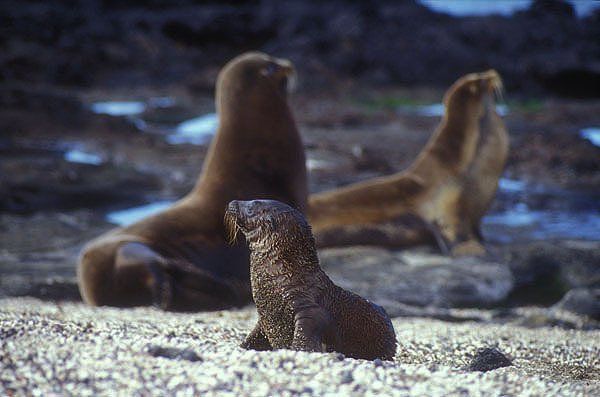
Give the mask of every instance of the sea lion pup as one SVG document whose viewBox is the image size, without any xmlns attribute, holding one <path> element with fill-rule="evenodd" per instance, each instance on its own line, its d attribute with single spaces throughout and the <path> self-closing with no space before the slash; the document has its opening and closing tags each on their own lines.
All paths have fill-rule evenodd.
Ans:
<svg viewBox="0 0 600 397">
<path fill-rule="evenodd" d="M 307 183 L 303 145 L 287 102 L 287 83 L 294 70 L 289 61 L 270 57 L 265 54 L 254 52 L 241 55 L 229 62 L 219 74 L 216 87 L 216 107 L 219 118 L 219 128 L 211 144 L 199 179 L 191 192 L 168 209 L 125 228 L 118 228 L 92 241 L 84 247 L 78 264 L 78 283 L 83 300 L 92 305 L 131 306 L 155 304 L 165 309 L 178 310 L 209 310 L 241 305 L 251 301 L 248 264 L 249 252 L 245 244 L 230 246 L 226 240 L 223 219 L 226 204 L 235 199 L 268 198 L 280 200 L 302 211 L 306 209 Z"/>
<path fill-rule="evenodd" d="M 445 113 L 440 124 L 420 154 L 407 170 L 393 175 L 376 178 L 327 192 L 311 195 L 309 199 L 309 217 L 319 247 L 364 244 L 402 247 L 435 242 L 445 253 L 466 254 L 484 253 L 479 230 L 480 221 L 492 202 L 508 154 L 508 136 L 502 120 L 496 113 L 494 95 L 500 92 L 502 84 L 499 74 L 493 70 L 465 75 L 453 84 L 444 96 Z"/>
<path fill-rule="evenodd" d="M 396 349 L 396 337 L 391 321 L 383 308 L 335 285 L 320 267 L 313 236 L 310 227 L 301 212 L 283 203 L 272 200 L 255 200 L 251 201 L 232 201 L 228 206 L 225 217 L 225 222 L 234 240 L 238 230 L 243 233 L 250 247 L 250 274 L 252 293 L 259 316 L 258 323 L 241 346 L 248 349 L 263 350 L 287 348 L 312 352 L 335 351 L 354 358 L 393 360 Z"/>
</svg>

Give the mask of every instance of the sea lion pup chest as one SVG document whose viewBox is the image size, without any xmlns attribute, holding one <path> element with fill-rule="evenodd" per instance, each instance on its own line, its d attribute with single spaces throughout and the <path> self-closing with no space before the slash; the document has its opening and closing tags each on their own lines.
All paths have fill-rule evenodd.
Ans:
<svg viewBox="0 0 600 397">
<path fill-rule="evenodd" d="M 392 324 L 384 309 L 355 294 L 336 286 L 320 268 L 314 241 L 310 227 L 300 212 L 285 204 L 272 200 L 255 200 L 251 201 L 234 201 L 229 204 L 225 217 L 225 222 L 233 239 L 239 230 L 244 234 L 249 245 L 251 253 L 250 273 L 252 291 L 259 317 L 258 323 L 241 346 L 257 350 L 267 350 L 285 348 L 314 352 L 335 351 L 354 358 L 393 360 L 396 349 L 396 338 Z"/>
<path fill-rule="evenodd" d="M 228 245 L 222 220 L 227 203 L 235 199 L 267 198 L 280 200 L 305 210 L 307 197 L 307 184 L 304 149 L 287 101 L 287 82 L 293 71 L 292 63 L 253 51 L 234 58 L 220 72 L 216 87 L 216 106 L 219 119 L 219 126 L 203 165 L 203 170 L 193 190 L 170 208 L 126 227 L 116 229 L 93 240 L 84 247 L 78 264 L 78 282 L 84 302 L 94 305 L 130 306 L 157 304 L 166 309 L 181 310 L 209 310 L 241 305 L 251 301 L 248 265 L 249 252 L 245 244 Z"/>
</svg>

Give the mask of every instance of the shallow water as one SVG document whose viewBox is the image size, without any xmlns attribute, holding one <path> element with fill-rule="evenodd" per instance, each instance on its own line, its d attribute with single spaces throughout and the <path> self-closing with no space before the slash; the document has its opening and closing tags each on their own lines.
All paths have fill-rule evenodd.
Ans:
<svg viewBox="0 0 600 397">
<path fill-rule="evenodd" d="M 482 223 L 482 231 L 487 241 L 498 243 L 507 243 L 515 241 L 525 241 L 566 238 L 592 240 L 600 240 L 600 202 L 594 197 L 569 193 L 565 191 L 548 190 L 538 186 L 531 186 L 523 181 L 501 178 L 499 185 L 498 199 L 504 203 L 504 207 L 485 216 Z M 164 210 L 173 204 L 174 200 L 164 200 L 117 211 L 110 212 L 106 217 L 108 221 L 120 226 L 127 226 L 143 218 Z M 544 207 L 533 207 L 525 202 L 532 201 L 533 196 L 543 196 Z M 309 159 L 309 166 L 316 166 Z"/>
<path fill-rule="evenodd" d="M 134 101 L 107 101 L 105 102 L 96 102 L 91 105 L 91 110 L 95 113 L 100 114 L 104 114 L 112 116 L 131 116 L 138 115 L 144 112 L 146 108 L 146 104 L 144 102 Z"/>
<path fill-rule="evenodd" d="M 581 137 L 590 141 L 593 145 L 598 146 L 600 147 L 600 127 L 588 127 L 590 128 L 585 128 L 580 131 L 580 133 Z"/>
<path fill-rule="evenodd" d="M 532 0 L 437 0 L 419 0 L 420 3 L 435 11 L 446 13 L 456 16 L 479 16 L 497 14 L 507 16 L 511 15 L 517 11 L 521 11 L 527 9 L 531 4 Z M 568 0 L 574 7 L 577 15 L 582 16 L 588 15 L 596 9 L 600 7 L 600 2 L 591 0 Z"/>
<path fill-rule="evenodd" d="M 165 200 L 152 203 L 111 212 L 106 215 L 106 219 L 111 223 L 121 226 L 127 226 L 151 215 L 161 212 L 171 206 L 175 202 L 172 200 Z"/>
<path fill-rule="evenodd" d="M 500 190 L 508 192 L 522 192 L 526 187 L 526 183 L 523 181 L 506 178 L 502 177 L 504 178 L 500 178 L 499 183 L 498 185 Z"/>
<path fill-rule="evenodd" d="M 205 144 L 214 136 L 218 127 L 218 117 L 216 113 L 210 113 L 182 122 L 175 128 L 175 132 L 167 136 L 166 141 L 171 144 L 182 144 L 186 143 L 198 145 Z"/>
<path fill-rule="evenodd" d="M 489 241 L 505 243 L 524 239 L 529 240 L 563 239 L 567 238 L 591 240 L 600 240 L 600 213 L 596 211 L 572 212 L 545 210 L 531 210 L 524 204 L 507 211 L 486 216 L 483 221 L 483 233 Z"/>
<path fill-rule="evenodd" d="M 428 117 L 440 117 L 444 115 L 445 108 L 443 103 L 434 103 L 436 104 L 420 105 L 409 105 L 401 106 L 400 109 L 401 112 L 416 114 L 416 115 Z M 497 113 L 501 116 L 507 115 L 509 110 L 507 106 L 502 104 L 496 106 Z"/>
<path fill-rule="evenodd" d="M 65 160 L 70 162 L 77 163 L 95 165 L 99 165 L 103 163 L 101 156 L 92 153 L 81 151 L 76 149 L 72 149 L 65 152 L 64 157 Z"/>
<path fill-rule="evenodd" d="M 483 233 L 488 241 L 506 243 L 514 241 L 527 240 L 562 239 L 567 238 L 593 240 L 600 240 L 600 199 L 593 194 L 572 192 L 558 189 L 549 189 L 543 186 L 536 186 L 530 185 L 523 181 L 501 178 L 499 182 L 498 201 L 503 204 L 502 209 L 490 213 L 483 218 L 482 225 Z"/>
<path fill-rule="evenodd" d="M 530 4 L 530 0 L 507 0 L 497 0 L 493 1 L 477 0 L 419 0 L 419 2 L 436 11 L 446 13 L 457 16 L 480 15 L 488 15 L 493 14 L 510 15 L 519 10 L 523 10 L 528 8 Z"/>
</svg>

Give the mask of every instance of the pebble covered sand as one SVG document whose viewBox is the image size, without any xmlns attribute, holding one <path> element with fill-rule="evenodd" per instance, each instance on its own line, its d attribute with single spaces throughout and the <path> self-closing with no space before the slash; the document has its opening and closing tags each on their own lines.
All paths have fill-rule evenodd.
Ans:
<svg viewBox="0 0 600 397">
<path fill-rule="evenodd" d="M 452 323 L 429 319 L 395 318 L 393 322 L 399 344 L 395 362 L 368 361 L 346 358 L 340 354 L 307 353 L 284 350 L 273 352 L 247 351 L 237 347 L 256 321 L 255 307 L 251 306 L 240 310 L 193 314 L 165 313 L 152 308 L 121 309 L 88 307 L 79 303 L 49 303 L 30 298 L 0 298 L 0 395 L 76 395 L 80 396 L 105 395 L 201 395 L 259 396 L 282 395 L 408 395 L 412 396 L 461 395 L 479 396 L 530 395 L 548 396 L 553 395 L 600 396 L 600 330 L 584 331 L 546 327 L 533 329 L 506 324 Z M 514 365 L 485 372 L 474 372 L 467 369 L 478 349 L 495 346 L 513 361 Z"/>
</svg>

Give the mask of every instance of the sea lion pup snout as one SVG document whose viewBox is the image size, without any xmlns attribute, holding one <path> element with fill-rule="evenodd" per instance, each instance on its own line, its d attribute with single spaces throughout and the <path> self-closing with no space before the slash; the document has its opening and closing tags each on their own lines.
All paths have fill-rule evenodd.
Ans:
<svg viewBox="0 0 600 397">
<path fill-rule="evenodd" d="M 396 350 L 396 338 L 392 324 L 384 309 L 353 293 L 336 286 L 320 268 L 314 241 L 310 227 L 301 212 L 283 203 L 273 200 L 255 200 L 251 201 L 233 201 L 228 205 L 225 218 L 227 226 L 243 232 L 250 247 L 250 273 L 252 293 L 259 316 L 258 323 L 242 345 L 245 349 L 266 350 L 285 348 L 314 352 L 337 351 L 354 358 L 392 360 Z"/>
<path fill-rule="evenodd" d="M 310 232 L 310 227 L 300 212 L 287 205 L 276 200 L 255 200 L 247 201 L 235 200 L 229 203 L 225 215 L 225 223 L 230 241 L 235 241 L 238 231 L 242 232 L 248 241 L 261 236 L 268 237 L 283 233 L 289 235 L 296 233 Z M 281 224 L 289 225 L 287 228 L 277 227 Z"/>
</svg>

